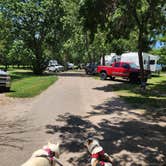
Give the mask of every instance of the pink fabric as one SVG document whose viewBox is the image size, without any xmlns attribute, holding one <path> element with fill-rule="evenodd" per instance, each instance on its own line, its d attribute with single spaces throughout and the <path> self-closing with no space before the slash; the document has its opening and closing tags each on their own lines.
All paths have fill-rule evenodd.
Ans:
<svg viewBox="0 0 166 166">
<path fill-rule="evenodd" d="M 51 150 L 48 148 L 43 149 L 48 153 L 49 156 L 51 155 Z M 50 159 L 52 161 L 55 159 L 53 157 L 49 157 Z"/>
<path fill-rule="evenodd" d="M 100 161 L 100 165 L 103 166 L 105 165 L 105 162 L 104 161 Z"/>
<path fill-rule="evenodd" d="M 104 155 L 105 154 L 104 150 L 103 150 L 95 154 L 93 154 L 92 153 L 91 158 L 95 158 L 98 159 L 99 157 Z M 104 161 L 100 161 L 100 165 L 103 166 L 105 165 L 105 162 Z"/>
<path fill-rule="evenodd" d="M 91 154 L 91 158 L 99 158 L 99 156 L 103 156 L 105 152 L 104 151 L 104 150 L 101 151 L 95 154 Z"/>
</svg>

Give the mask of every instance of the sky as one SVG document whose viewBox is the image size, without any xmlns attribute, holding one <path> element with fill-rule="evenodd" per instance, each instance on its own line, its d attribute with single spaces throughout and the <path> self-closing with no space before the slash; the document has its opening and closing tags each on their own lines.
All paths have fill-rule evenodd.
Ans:
<svg viewBox="0 0 166 166">
<path fill-rule="evenodd" d="M 154 44 L 154 48 L 160 48 L 165 44 L 163 42 L 157 41 L 155 45 Z"/>
</svg>

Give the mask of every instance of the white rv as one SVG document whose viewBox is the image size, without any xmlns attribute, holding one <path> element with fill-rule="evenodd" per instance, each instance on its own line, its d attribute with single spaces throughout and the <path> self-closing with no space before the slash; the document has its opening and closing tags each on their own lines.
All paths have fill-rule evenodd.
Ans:
<svg viewBox="0 0 166 166">
<path fill-rule="evenodd" d="M 116 53 L 112 53 L 109 55 L 105 55 L 105 64 L 106 66 L 110 66 L 115 62 L 121 61 L 120 60 L 120 55 L 119 57 Z M 103 58 L 101 58 L 101 62 L 100 60 L 101 66 L 103 63 Z"/>
<path fill-rule="evenodd" d="M 129 52 L 127 53 L 123 53 L 121 56 L 121 60 L 119 61 L 126 62 L 130 62 L 135 63 L 139 68 L 140 64 L 139 66 L 139 61 L 138 52 Z M 144 69 L 149 70 L 150 68 L 150 54 L 146 53 L 143 52 L 142 55 L 143 59 Z"/>
<path fill-rule="evenodd" d="M 158 64 L 158 62 L 160 58 L 159 56 L 155 55 L 150 55 L 150 71 L 154 73 L 158 73 L 159 74 L 162 69 L 162 68 L 161 64 Z"/>
</svg>

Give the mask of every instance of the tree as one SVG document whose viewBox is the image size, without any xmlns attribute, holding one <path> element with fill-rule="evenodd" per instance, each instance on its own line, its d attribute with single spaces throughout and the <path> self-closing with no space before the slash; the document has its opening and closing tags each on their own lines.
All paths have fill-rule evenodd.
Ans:
<svg viewBox="0 0 166 166">
<path fill-rule="evenodd" d="M 162 46 L 160 48 L 156 48 L 152 49 L 151 53 L 155 55 L 159 55 L 160 57 L 159 63 L 160 62 L 162 64 L 166 65 L 166 33 L 162 35 L 162 38 L 161 35 L 158 39 L 158 42 L 162 43 Z"/>
<path fill-rule="evenodd" d="M 96 33 L 95 33 L 93 42 L 91 43 L 89 47 L 90 47 L 90 53 L 91 53 L 93 58 L 93 62 L 97 62 L 95 61 L 99 62 L 102 57 L 102 62 L 103 64 L 101 65 L 105 65 L 105 55 L 109 53 L 109 46 L 107 42 L 107 32 L 103 30 L 103 32 L 99 26 Z"/>
<path fill-rule="evenodd" d="M 59 42 L 61 45 L 59 52 L 60 56 L 59 56 L 62 62 L 65 66 L 67 69 L 67 62 L 69 61 L 74 62 L 78 64 L 79 63 L 83 60 L 84 51 L 85 51 L 84 41 L 84 37 L 81 22 L 83 21 L 80 19 L 78 19 L 78 13 L 80 5 L 80 2 L 77 0 L 65 0 L 67 1 L 62 1 L 63 14 L 61 18 L 61 34 Z"/>
<path fill-rule="evenodd" d="M 2 64 L 6 66 L 6 71 L 9 64 L 9 61 L 7 55 L 13 40 L 13 37 L 11 33 L 12 25 L 11 20 L 7 18 L 6 19 L 2 12 L 0 12 L 0 64 Z"/>
<path fill-rule="evenodd" d="M 141 74 L 141 79 L 142 85 L 145 85 L 143 61 L 142 60 L 142 52 L 149 50 L 152 43 L 152 38 L 157 34 L 162 34 L 165 29 L 164 25 L 165 21 L 165 0 L 126 0 L 128 1 L 114 0 L 111 1 L 105 0 L 102 1 L 98 0 L 89 1 L 91 0 L 83 0 L 82 3 L 83 4 L 80 13 L 84 18 L 84 25 L 85 29 L 89 29 L 91 33 L 91 40 L 92 42 L 97 31 L 97 25 L 101 25 L 102 29 L 109 25 L 109 33 L 107 36 L 107 38 L 112 45 L 114 50 L 119 52 L 119 48 L 115 47 L 115 43 L 127 44 L 127 39 L 129 42 L 130 34 L 134 32 L 138 33 L 137 42 L 137 46 L 140 66 Z"/>
<path fill-rule="evenodd" d="M 12 45 L 10 51 L 9 49 L 8 57 L 9 63 L 13 65 L 17 65 L 19 67 L 21 65 L 27 66 L 26 65 L 30 66 L 32 65 L 31 61 L 34 56 L 32 52 L 26 48 L 24 42 L 20 40 L 15 40 Z"/>
<path fill-rule="evenodd" d="M 123 14 L 127 14 L 129 19 L 134 22 L 135 27 L 138 29 L 138 51 L 139 61 L 141 73 L 141 82 L 144 89 L 145 87 L 144 81 L 145 83 L 144 74 L 144 69 L 142 57 L 142 53 L 144 50 L 144 41 L 146 41 L 147 36 L 150 36 L 151 38 L 155 35 L 161 33 L 164 28 L 163 24 L 161 23 L 165 22 L 165 15 L 163 11 L 164 4 L 165 6 L 164 0 L 139 0 L 141 1 L 133 0 L 129 0 L 125 1 L 119 1 L 118 9 L 119 8 L 120 8 Z"/>
<path fill-rule="evenodd" d="M 56 42 L 59 35 L 59 31 L 58 27 L 61 15 L 61 11 L 62 9 L 60 0 L 32 0 L 28 1 L 12 0 L 9 0 L 5 1 L 1 1 L 1 6 L 0 7 L 3 13 L 4 12 L 8 17 L 12 18 L 13 24 L 13 28 L 15 36 L 15 39 L 23 41 L 28 49 L 29 49 L 33 52 L 34 56 L 32 59 L 32 64 L 34 73 L 39 74 L 41 74 L 46 67 L 47 65 L 47 56 L 44 51 L 48 46 L 51 42 L 52 46 Z"/>
</svg>

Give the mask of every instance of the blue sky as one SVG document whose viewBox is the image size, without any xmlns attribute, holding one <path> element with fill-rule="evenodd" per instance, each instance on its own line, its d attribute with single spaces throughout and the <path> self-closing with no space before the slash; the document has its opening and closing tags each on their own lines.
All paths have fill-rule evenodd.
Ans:
<svg viewBox="0 0 166 166">
<path fill-rule="evenodd" d="M 158 40 L 154 46 L 154 48 L 160 48 L 165 45 L 164 44 L 164 43 L 159 41 Z"/>
</svg>

